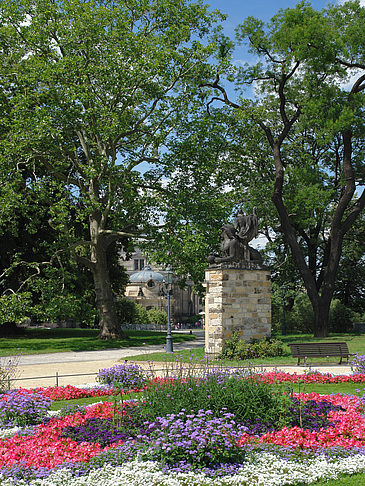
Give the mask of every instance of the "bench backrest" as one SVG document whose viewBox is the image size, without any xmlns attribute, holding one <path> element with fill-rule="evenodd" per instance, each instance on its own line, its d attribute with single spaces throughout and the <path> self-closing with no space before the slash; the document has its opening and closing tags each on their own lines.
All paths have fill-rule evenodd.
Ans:
<svg viewBox="0 0 365 486">
<path fill-rule="evenodd" d="M 290 349 L 293 357 L 305 356 L 308 357 L 316 355 L 325 356 L 347 356 L 350 354 L 346 342 L 327 342 L 323 343 L 293 343 L 289 344 Z"/>
</svg>

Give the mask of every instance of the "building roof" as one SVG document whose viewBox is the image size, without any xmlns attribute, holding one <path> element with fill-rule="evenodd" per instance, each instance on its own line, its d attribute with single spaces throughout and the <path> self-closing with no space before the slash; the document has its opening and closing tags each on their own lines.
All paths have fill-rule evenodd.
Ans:
<svg viewBox="0 0 365 486">
<path fill-rule="evenodd" d="M 160 273 L 153 270 L 152 269 L 149 265 L 146 265 L 142 270 L 134 273 L 130 275 L 129 280 L 131 282 L 147 282 L 151 280 L 159 282 L 161 282 L 164 280 L 164 276 Z"/>
</svg>

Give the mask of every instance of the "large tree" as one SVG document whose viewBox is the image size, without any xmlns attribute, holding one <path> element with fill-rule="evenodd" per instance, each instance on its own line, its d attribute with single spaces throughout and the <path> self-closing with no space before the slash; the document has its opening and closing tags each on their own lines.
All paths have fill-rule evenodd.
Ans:
<svg viewBox="0 0 365 486">
<path fill-rule="evenodd" d="M 333 295 L 344 238 L 364 208 L 365 194 L 363 187 L 358 187 L 360 194 L 356 192 L 357 185 L 363 184 L 365 59 L 365 9 L 357 2 L 349 2 L 317 12 L 305 1 L 294 8 L 281 11 L 266 25 L 261 21 L 250 17 L 236 29 L 239 44 L 245 40 L 258 61 L 255 65 L 242 67 L 230 72 L 229 80 L 234 80 L 242 96 L 233 102 L 225 87 L 224 80 L 231 43 L 223 39 L 220 51 L 224 59 L 217 69 L 216 79 L 202 84 L 213 90 L 210 106 L 219 101 L 231 108 L 238 123 L 246 127 L 241 133 L 242 146 L 253 149 L 252 160 L 257 163 L 250 164 L 250 152 L 246 150 L 246 157 L 241 158 L 241 167 L 252 174 L 252 165 L 261 166 L 272 182 L 271 198 L 279 219 L 279 228 L 285 238 L 309 296 L 315 313 L 314 334 L 319 337 L 328 335 L 328 319 L 330 303 Z M 256 88 L 253 100 L 244 95 L 245 86 L 254 84 Z M 318 238 L 323 236 L 321 250 L 321 267 L 317 267 Z M 320 234 L 324 227 L 320 219 L 328 218 L 324 236 Z M 295 199 L 298 204 L 296 211 L 291 211 L 290 205 Z M 306 211 L 306 203 L 310 209 L 317 206 L 318 212 Z M 301 191 L 299 199 L 292 192 L 297 189 Z"/>
<path fill-rule="evenodd" d="M 167 138 L 179 120 L 179 108 L 189 103 L 196 93 L 193 81 L 209 68 L 204 64 L 212 49 L 208 44 L 203 45 L 198 39 L 206 34 L 216 18 L 201 3 L 191 4 L 184 0 L 100 0 L 10 0 L 0 5 L 0 48 L 4 61 L 0 70 L 1 105 L 4 109 L 0 151 L 1 162 L 9 174 L 27 166 L 36 175 L 45 171 L 53 178 L 61 182 L 76 210 L 72 221 L 63 211 L 52 213 L 52 224 L 75 251 L 75 258 L 92 272 L 101 327 L 101 338 L 113 338 L 122 334 L 115 312 L 107 260 L 107 249 L 113 242 L 140 234 L 158 219 L 158 215 L 154 218 L 154 190 L 161 190 L 162 184 L 156 172 L 143 172 L 143 164 L 156 162 Z M 75 220 L 82 226 L 89 236 L 79 242 L 73 230 Z"/>
</svg>

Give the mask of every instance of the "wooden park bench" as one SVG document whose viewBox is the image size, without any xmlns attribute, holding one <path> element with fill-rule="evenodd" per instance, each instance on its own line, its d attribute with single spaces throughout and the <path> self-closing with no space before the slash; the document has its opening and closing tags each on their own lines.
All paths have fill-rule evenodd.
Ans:
<svg viewBox="0 0 365 486">
<path fill-rule="evenodd" d="M 293 357 L 298 358 L 298 366 L 300 364 L 300 360 L 303 359 L 306 365 L 306 358 L 325 357 L 340 357 L 340 365 L 342 362 L 342 358 L 346 358 L 348 363 L 349 358 L 351 354 L 348 349 L 347 342 L 324 342 L 322 343 L 295 343 L 289 344 L 290 349 Z"/>
</svg>

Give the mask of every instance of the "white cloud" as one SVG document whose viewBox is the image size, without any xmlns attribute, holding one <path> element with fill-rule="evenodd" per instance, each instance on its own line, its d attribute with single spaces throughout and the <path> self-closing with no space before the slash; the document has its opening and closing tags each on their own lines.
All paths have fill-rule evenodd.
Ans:
<svg viewBox="0 0 365 486">
<path fill-rule="evenodd" d="M 348 0 L 338 0 L 337 4 L 338 3 L 339 4 L 343 4 Z M 360 0 L 360 5 L 364 7 L 365 7 L 365 0 Z"/>
</svg>

